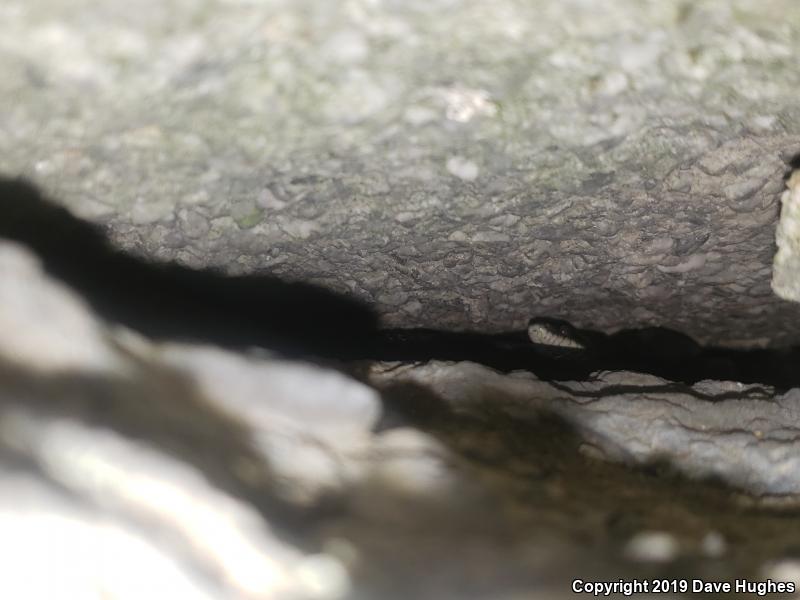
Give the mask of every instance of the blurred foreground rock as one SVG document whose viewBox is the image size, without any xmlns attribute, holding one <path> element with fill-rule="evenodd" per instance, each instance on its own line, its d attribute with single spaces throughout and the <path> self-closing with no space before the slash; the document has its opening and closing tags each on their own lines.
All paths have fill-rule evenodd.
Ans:
<svg viewBox="0 0 800 600">
<path fill-rule="evenodd" d="M 572 597 L 571 581 L 666 577 L 800 579 L 795 530 L 786 524 L 800 506 L 800 454 L 794 443 L 800 398 L 796 389 L 778 397 L 765 387 L 706 381 L 691 388 L 632 373 L 601 373 L 593 383 L 545 383 L 524 372 L 503 375 L 471 363 L 355 365 L 374 389 L 341 372 L 256 352 L 238 354 L 204 346 L 158 344 L 97 321 L 73 292 L 42 274 L 36 259 L 20 246 L 0 242 L 0 556 L 9 568 L 0 582 L 0 597 L 20 599 L 376 599 L 515 599 Z"/>
<path fill-rule="evenodd" d="M 14 567 L 2 580 L 0 595 L 11 598 L 339 598 L 348 593 L 351 581 L 342 559 L 329 553 L 304 550 L 277 535 L 290 525 L 300 528 L 325 496 L 340 489 L 370 466 L 366 457 L 379 407 L 376 392 L 338 373 L 302 364 L 232 354 L 211 348 L 152 344 L 130 332 L 109 329 L 95 320 L 79 298 L 42 274 L 35 259 L 20 247 L 5 243 L 0 245 L 0 422 L 2 553 Z"/>
</svg>

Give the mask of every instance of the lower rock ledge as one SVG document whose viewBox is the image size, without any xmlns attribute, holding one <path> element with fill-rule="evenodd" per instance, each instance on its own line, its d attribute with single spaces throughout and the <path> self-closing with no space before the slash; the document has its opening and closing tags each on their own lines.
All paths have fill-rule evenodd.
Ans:
<svg viewBox="0 0 800 600">
<path fill-rule="evenodd" d="M 474 363 L 430 363 L 422 366 L 390 369 L 375 367 L 371 381 L 379 387 L 413 384 L 429 390 L 448 411 L 488 421 L 497 414 L 521 422 L 539 419 L 544 415 L 563 421 L 564 426 L 572 429 L 578 450 L 592 457 L 633 465 L 664 464 L 689 477 L 697 479 L 714 479 L 747 493 L 758 495 L 800 495 L 800 409 L 800 390 L 794 389 L 780 395 L 768 387 L 725 381 L 704 381 L 691 386 L 677 384 L 652 376 L 628 372 L 599 372 L 589 382 L 544 382 L 523 371 L 506 376 Z"/>
<path fill-rule="evenodd" d="M 763 386 L 707 381 L 690 387 L 629 372 L 604 372 L 585 382 L 542 382 L 529 373 L 502 374 L 472 363 L 362 364 L 336 370 L 260 352 L 234 352 L 197 344 L 158 343 L 103 323 L 70 289 L 51 280 L 22 248 L 0 244 L 0 529 L 0 555 L 10 567 L 0 580 L 0 598 L 106 598 L 288 600 L 457 599 L 504 600 L 573 598 L 575 582 L 676 581 L 661 598 L 680 597 L 682 581 L 800 581 L 795 521 L 800 513 L 797 436 L 798 390 L 777 394 Z M 363 373 L 361 382 L 347 373 L 350 367 Z"/>
</svg>

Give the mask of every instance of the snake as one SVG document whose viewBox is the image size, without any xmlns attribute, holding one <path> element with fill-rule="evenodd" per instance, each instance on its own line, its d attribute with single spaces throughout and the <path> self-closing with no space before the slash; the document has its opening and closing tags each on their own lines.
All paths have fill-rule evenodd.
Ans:
<svg viewBox="0 0 800 600">
<path fill-rule="evenodd" d="M 577 330 L 568 323 L 560 320 L 542 317 L 536 317 L 529 320 L 527 331 L 530 340 L 534 345 L 545 347 L 552 350 L 569 352 L 574 351 L 586 351 L 586 345 L 581 341 Z"/>
</svg>

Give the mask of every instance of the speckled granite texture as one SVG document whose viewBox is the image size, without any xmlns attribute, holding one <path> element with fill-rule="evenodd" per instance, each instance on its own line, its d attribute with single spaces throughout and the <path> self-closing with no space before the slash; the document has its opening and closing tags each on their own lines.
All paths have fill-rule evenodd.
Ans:
<svg viewBox="0 0 800 600">
<path fill-rule="evenodd" d="M 242 1 L 5 0 L 0 6 L 0 171 L 28 175 L 85 217 L 108 223 L 118 244 L 150 257 L 235 272 L 265 272 L 315 282 L 372 302 L 391 326 L 429 326 L 490 331 L 523 327 L 532 314 L 556 315 L 599 330 L 657 324 L 675 328 L 706 342 L 741 346 L 800 342 L 800 307 L 773 296 L 770 286 L 775 227 L 787 164 L 800 149 L 800 69 L 800 5 L 793 0 L 552 2 L 452 0 Z"/>
</svg>

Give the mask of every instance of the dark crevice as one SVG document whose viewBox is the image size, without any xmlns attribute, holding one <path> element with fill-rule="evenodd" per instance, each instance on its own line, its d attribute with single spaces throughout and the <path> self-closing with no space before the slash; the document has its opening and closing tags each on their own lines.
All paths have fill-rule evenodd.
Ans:
<svg viewBox="0 0 800 600">
<path fill-rule="evenodd" d="M 500 334 L 457 333 L 428 330 L 398 330 L 382 332 L 380 343 L 371 353 L 371 358 L 387 361 L 420 362 L 435 360 L 476 362 L 504 372 L 527 370 L 548 381 L 589 381 L 599 371 L 632 371 L 656 376 L 682 384 L 693 384 L 703 380 L 724 380 L 769 386 L 781 391 L 800 386 L 800 348 L 739 350 L 701 346 L 687 336 L 666 328 L 627 329 L 612 335 L 590 330 L 575 330 L 584 339 L 586 350 L 567 354 L 531 343 L 524 332 Z"/>
<path fill-rule="evenodd" d="M 800 386 L 800 349 L 735 350 L 702 346 L 679 332 L 661 328 L 626 330 L 610 335 L 590 330 L 579 330 L 563 323 L 585 346 L 585 351 L 564 353 L 531 343 L 525 332 L 489 334 L 418 329 L 380 330 L 376 311 L 364 303 L 307 283 L 290 283 L 268 275 L 229 276 L 210 269 L 196 270 L 177 265 L 150 262 L 115 249 L 101 228 L 81 220 L 43 196 L 26 181 L 0 178 L 0 237 L 23 243 L 38 255 L 46 271 L 78 291 L 105 320 L 125 325 L 153 338 L 208 342 L 232 348 L 261 347 L 292 357 L 309 357 L 326 361 L 369 360 L 419 362 L 434 360 L 476 362 L 504 372 L 527 369 L 546 381 L 586 381 L 598 371 L 632 371 L 650 374 L 678 383 L 692 384 L 705 379 L 735 381 L 784 389 Z"/>
<path fill-rule="evenodd" d="M 790 169 L 786 174 L 785 178 L 788 179 L 788 178 L 794 170 L 800 169 L 800 152 L 790 157 L 787 163 Z"/>
<path fill-rule="evenodd" d="M 639 396 L 649 394 L 664 396 L 668 394 L 684 394 L 700 400 L 714 402 L 755 398 L 768 399 L 772 397 L 769 389 L 756 385 L 750 385 L 739 391 L 731 391 L 712 394 L 700 392 L 675 383 L 666 383 L 662 385 L 608 385 L 604 387 L 587 391 L 581 390 L 566 384 L 552 381 L 553 386 L 560 390 L 568 393 L 572 396 L 578 397 L 598 399 L 606 397 L 634 394 Z"/>
</svg>

